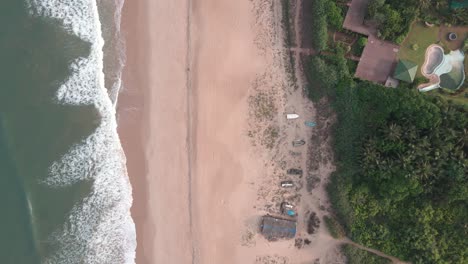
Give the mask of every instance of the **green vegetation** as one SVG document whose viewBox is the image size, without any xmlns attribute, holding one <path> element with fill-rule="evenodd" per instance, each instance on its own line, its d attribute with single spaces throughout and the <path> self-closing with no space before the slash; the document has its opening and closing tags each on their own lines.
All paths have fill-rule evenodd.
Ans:
<svg viewBox="0 0 468 264">
<path fill-rule="evenodd" d="M 337 6 L 335 2 L 331 0 L 327 0 L 325 3 L 325 8 L 328 25 L 333 29 L 337 31 L 341 29 L 343 24 L 344 19 L 343 17 L 342 10 Z"/>
<path fill-rule="evenodd" d="M 468 8 L 452 9 L 450 7 L 450 2 L 453 2 L 455 0 L 418 0 L 420 7 L 420 18 L 425 21 L 438 25 L 445 23 L 445 24 L 458 25 L 468 25 Z"/>
<path fill-rule="evenodd" d="M 326 48 L 328 35 L 327 34 L 328 29 L 327 26 L 327 14 L 325 9 L 327 4 L 328 0 L 313 0 L 313 9 L 312 11 L 313 19 L 311 27 L 313 27 L 314 30 L 311 31 L 312 36 L 313 46 L 317 51 L 321 51 Z"/>
<path fill-rule="evenodd" d="M 282 22 L 283 26 L 285 29 L 285 41 L 287 46 L 289 47 L 293 46 L 293 38 L 291 28 L 290 8 L 290 2 L 287 0 L 283 0 L 281 1 L 282 13 Z"/>
<path fill-rule="evenodd" d="M 423 65 L 425 57 L 425 52 L 428 46 L 437 42 L 438 38 L 439 27 L 427 27 L 421 22 L 416 22 L 411 25 L 411 29 L 405 40 L 401 45 L 398 55 L 399 58 L 411 61 L 416 63 L 420 68 Z M 416 76 L 422 77 L 422 75 L 419 69 Z M 417 48 L 415 49 L 414 45 L 417 45 Z"/>
<path fill-rule="evenodd" d="M 342 81 L 337 88 L 334 106 L 338 116 L 338 123 L 335 133 L 335 146 L 338 168 L 332 179 L 329 189 L 333 204 L 348 233 L 355 241 L 414 263 L 465 263 L 468 254 L 466 236 L 468 189 L 466 147 L 468 143 L 468 120 L 467 109 L 440 99 L 426 96 L 415 91 L 403 89 L 390 89 L 366 82 L 355 84 L 349 81 Z"/>
<path fill-rule="evenodd" d="M 389 264 L 392 262 L 391 261 L 385 258 L 376 255 L 367 251 L 363 250 L 362 250 L 351 245 L 346 244 L 342 246 L 342 250 L 345 254 L 347 257 L 347 263 L 350 264 Z"/>
<path fill-rule="evenodd" d="M 310 99 L 316 101 L 324 96 L 334 96 L 335 89 L 334 87 L 338 84 L 339 80 L 350 76 L 347 60 L 344 57 L 345 52 L 342 47 L 338 46 L 335 51 L 337 55 L 322 55 L 309 57 L 305 61 L 305 73 L 308 80 L 310 80 L 306 91 Z"/>
<path fill-rule="evenodd" d="M 359 47 L 363 49 L 367 44 L 368 40 L 366 37 L 360 37 L 357 42 L 359 46 Z"/>
<path fill-rule="evenodd" d="M 340 223 L 333 217 L 324 216 L 324 221 L 330 233 L 335 239 L 339 239 L 345 237 L 345 235 L 346 235 L 344 230 Z"/>
<path fill-rule="evenodd" d="M 417 16 L 418 12 L 418 0 L 409 0 L 405 1 L 393 0 L 371 0 L 368 9 L 368 18 L 374 20 L 378 26 L 378 37 L 383 39 L 390 40 L 401 43 L 408 31 L 410 25 Z"/>
<path fill-rule="evenodd" d="M 338 55 L 314 57 L 308 60 L 307 77 L 310 83 L 308 94 L 314 101 L 325 95 L 332 99 L 338 121 L 334 134 L 334 145 L 337 162 L 337 170 L 332 177 L 329 187 L 330 197 L 337 215 L 350 238 L 361 244 L 414 263 L 466 263 L 468 256 L 467 224 L 468 214 L 468 161 L 467 157 L 468 145 L 468 108 L 448 102 L 438 97 L 431 97 L 413 90 L 403 89 L 391 89 L 367 82 L 354 82 L 345 69 L 344 75 L 339 69 L 348 67 L 338 49 Z"/>
<path fill-rule="evenodd" d="M 435 97 L 420 93 L 413 89 L 391 89 L 375 84 L 353 80 L 348 70 L 354 66 L 344 58 L 345 50 L 339 46 L 329 51 L 336 55 L 322 55 L 307 58 L 304 63 L 308 84 L 306 92 L 314 102 L 325 96 L 329 98 L 337 115 L 337 123 L 334 129 L 334 145 L 337 170 L 332 176 L 328 189 L 339 224 L 332 218 L 323 218 L 333 236 L 341 237 L 340 226 L 353 241 L 413 263 L 468 263 L 468 158 L 468 107 L 448 101 L 439 96 Z M 421 10 L 436 10 L 433 14 L 440 19 L 451 19 L 433 7 L 424 6 L 423 0 L 400 1 L 396 0 L 374 0 L 369 8 L 369 14 L 387 28 L 379 28 L 380 34 L 385 38 L 403 40 L 411 25 L 411 31 L 401 47 L 399 57 L 422 65 L 426 48 L 431 44 L 437 42 L 439 27 L 425 27 L 421 22 L 410 23 L 419 16 Z M 344 251 L 350 263 L 389 263 L 385 260 L 350 246 L 344 246 Z M 418 71 L 415 83 L 424 82 Z M 466 92 L 459 92 L 460 97 L 467 97 Z M 435 6 L 442 1 L 436 0 Z"/>
<path fill-rule="evenodd" d="M 351 47 L 351 54 L 356 56 L 359 57 L 361 56 L 364 49 L 367 44 L 368 39 L 365 37 L 359 37 L 354 43 Z M 356 69 L 352 70 L 350 69 L 350 72 L 354 73 Z"/>
<path fill-rule="evenodd" d="M 455 102 L 455 103 L 463 105 L 468 106 L 468 83 L 466 79 L 465 82 L 464 86 L 458 90 L 454 92 L 447 89 L 440 89 L 434 90 L 429 92 L 429 94 L 435 96 L 439 96 L 445 99 L 446 100 Z"/>
<path fill-rule="evenodd" d="M 367 18 L 375 21 L 378 26 L 378 36 L 384 39 L 393 41 L 399 44 L 403 41 L 410 28 L 410 24 L 416 19 L 419 18 L 424 21 L 438 25 L 444 24 L 451 25 L 464 25 L 468 24 L 468 8 L 451 10 L 449 7 L 450 0 L 408 0 L 404 1 L 398 0 L 371 0 L 369 4 Z"/>
<path fill-rule="evenodd" d="M 291 10 L 290 0 L 283 0 L 281 1 L 282 9 L 282 24 L 285 31 L 285 43 L 286 47 L 291 47 L 297 45 L 294 40 L 292 23 L 292 19 L 290 14 Z M 290 51 L 288 55 L 288 64 L 284 65 L 286 66 L 286 70 L 289 74 L 290 79 L 291 78 L 292 83 L 296 83 L 295 65 L 294 59 L 293 52 Z"/>
</svg>

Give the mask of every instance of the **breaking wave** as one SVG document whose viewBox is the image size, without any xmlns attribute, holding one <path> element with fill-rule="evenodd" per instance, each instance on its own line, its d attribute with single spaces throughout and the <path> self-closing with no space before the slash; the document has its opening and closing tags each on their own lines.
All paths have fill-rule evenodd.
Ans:
<svg viewBox="0 0 468 264">
<path fill-rule="evenodd" d="M 59 188 L 71 185 L 84 180 L 92 180 L 91 192 L 83 199 L 82 203 L 74 206 L 63 226 L 54 232 L 49 239 L 57 249 L 45 259 L 44 263 L 134 263 L 136 243 L 135 226 L 130 214 L 130 209 L 132 202 L 131 187 L 127 176 L 126 161 L 117 132 L 116 114 L 114 105 L 105 86 L 103 59 L 104 40 L 102 36 L 100 19 L 96 0 L 27 0 L 31 15 L 60 19 L 66 29 L 91 45 L 90 55 L 86 58 L 78 58 L 70 64 L 72 75 L 59 87 L 55 98 L 58 103 L 66 105 L 94 105 L 100 113 L 101 121 L 95 132 L 78 144 L 72 146 L 65 155 L 50 166 L 49 176 L 42 182 L 54 188 Z M 123 5 L 119 2 L 117 10 L 118 13 Z M 110 94 L 119 93 L 114 87 Z M 120 86 L 120 80 L 116 80 L 115 86 Z M 120 77 L 120 71 L 115 75 Z M 116 17 L 120 18 L 120 12 Z"/>
</svg>

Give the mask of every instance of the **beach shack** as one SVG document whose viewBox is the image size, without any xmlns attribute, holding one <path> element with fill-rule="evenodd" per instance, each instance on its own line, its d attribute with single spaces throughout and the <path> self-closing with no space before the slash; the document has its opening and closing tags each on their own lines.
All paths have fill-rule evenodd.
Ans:
<svg viewBox="0 0 468 264">
<path fill-rule="evenodd" d="M 291 239 L 295 237 L 296 231 L 296 221 L 292 220 L 288 220 L 267 215 L 263 216 L 260 227 L 262 235 L 268 240 L 273 241 L 280 239 Z"/>
</svg>

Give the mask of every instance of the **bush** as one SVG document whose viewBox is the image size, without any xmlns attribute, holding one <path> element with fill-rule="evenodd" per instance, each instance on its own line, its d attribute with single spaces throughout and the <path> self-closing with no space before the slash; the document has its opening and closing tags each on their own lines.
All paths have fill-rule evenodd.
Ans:
<svg viewBox="0 0 468 264">
<path fill-rule="evenodd" d="M 369 3 L 367 13 L 367 18 L 374 18 L 375 16 L 378 12 L 380 8 L 384 5 L 385 1 L 386 0 L 371 0 Z"/>
<path fill-rule="evenodd" d="M 323 218 L 328 230 L 329 230 L 330 234 L 333 238 L 338 239 L 345 237 L 345 231 L 344 229 L 334 217 L 324 216 L 324 218 Z"/>
<path fill-rule="evenodd" d="M 423 77 L 416 77 L 413 83 L 413 87 L 416 88 L 421 84 L 425 83 L 429 81 L 427 78 Z"/>
<path fill-rule="evenodd" d="M 415 43 L 416 44 L 412 44 L 411 47 L 411 48 L 413 51 L 417 51 L 419 49 L 419 45 Z"/>
<path fill-rule="evenodd" d="M 352 60 L 347 60 L 348 72 L 349 70 L 349 72 L 354 74 L 356 72 L 357 66 L 358 63 L 356 61 Z"/>
<path fill-rule="evenodd" d="M 313 0 L 313 20 L 311 25 L 314 29 L 311 34 L 312 34 L 312 44 L 315 49 L 319 52 L 326 49 L 328 38 L 327 31 L 328 33 L 327 24 L 327 17 L 325 9 L 327 0 Z"/>
<path fill-rule="evenodd" d="M 340 30 L 342 27 L 344 18 L 341 12 L 341 9 L 337 6 L 335 2 L 328 0 L 325 5 L 326 14 L 327 18 L 328 24 L 332 29 L 336 30 Z"/>
<path fill-rule="evenodd" d="M 397 37 L 395 41 L 398 45 L 399 44 L 403 43 L 404 39 L 405 39 L 405 35 L 401 35 Z"/>
<path fill-rule="evenodd" d="M 365 37 L 360 37 L 357 41 L 357 42 L 359 46 L 359 47 L 363 48 L 367 45 L 368 39 Z"/>
<path fill-rule="evenodd" d="M 377 22 L 378 26 L 378 36 L 386 40 L 389 40 L 401 43 L 408 30 L 411 23 L 417 16 L 419 9 L 419 2 L 416 0 L 401 1 L 391 0 L 384 1 L 380 0 L 372 0 L 369 5 L 368 12 L 368 18 L 369 18 Z M 400 36 L 404 36 L 401 39 Z"/>
<path fill-rule="evenodd" d="M 464 165 L 467 161 L 464 145 L 457 136 L 447 137 L 451 133 L 457 134 L 463 133 L 468 125 L 467 109 L 451 104 L 440 99 L 421 94 L 413 89 L 390 89 L 366 82 L 359 82 L 356 86 L 348 85 L 342 87 L 338 85 L 334 104 L 337 114 L 338 123 L 334 133 L 334 146 L 337 163 L 337 171 L 332 176 L 328 190 L 332 204 L 339 219 L 352 239 L 359 243 L 415 263 L 463 263 L 466 245 L 463 230 L 468 214 L 463 208 L 468 200 L 466 173 Z M 373 263 L 365 261 L 352 263 Z"/>
<path fill-rule="evenodd" d="M 362 53 L 366 45 L 367 45 L 368 39 L 364 37 L 359 37 L 355 44 L 353 46 L 353 54 L 357 56 L 360 56 Z"/>
</svg>

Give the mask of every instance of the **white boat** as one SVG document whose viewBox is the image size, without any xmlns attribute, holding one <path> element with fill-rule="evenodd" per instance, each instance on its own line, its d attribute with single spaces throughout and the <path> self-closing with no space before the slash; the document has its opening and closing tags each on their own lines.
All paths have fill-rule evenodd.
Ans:
<svg viewBox="0 0 468 264">
<path fill-rule="evenodd" d="M 297 114 L 287 114 L 286 117 L 288 119 L 296 119 L 300 116 Z"/>
</svg>

